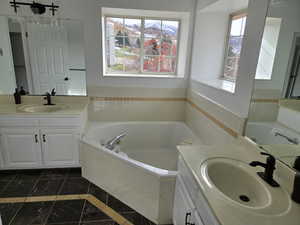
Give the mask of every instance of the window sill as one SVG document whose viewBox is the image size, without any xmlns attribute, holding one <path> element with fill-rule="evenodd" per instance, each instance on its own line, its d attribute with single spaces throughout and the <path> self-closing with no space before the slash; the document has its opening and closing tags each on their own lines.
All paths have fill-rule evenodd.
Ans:
<svg viewBox="0 0 300 225">
<path fill-rule="evenodd" d="M 212 80 L 200 81 L 198 79 L 198 82 L 205 85 L 216 89 L 225 91 L 230 93 L 233 94 L 235 93 L 235 82 L 221 79 L 214 79 L 216 80 Z"/>
<path fill-rule="evenodd" d="M 116 77 L 133 78 L 166 78 L 177 79 L 181 79 L 185 78 L 183 76 L 173 75 L 163 75 L 147 74 L 141 74 L 143 75 L 135 74 L 104 74 L 103 77 Z"/>
</svg>

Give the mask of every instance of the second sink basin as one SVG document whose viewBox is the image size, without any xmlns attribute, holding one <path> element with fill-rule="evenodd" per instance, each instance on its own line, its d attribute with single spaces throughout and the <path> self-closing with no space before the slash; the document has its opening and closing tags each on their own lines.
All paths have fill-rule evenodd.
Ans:
<svg viewBox="0 0 300 225">
<path fill-rule="evenodd" d="M 209 178 L 210 182 L 221 192 L 226 196 L 232 200 L 244 205 L 248 206 L 257 207 L 261 207 L 265 206 L 269 204 L 271 200 L 269 191 L 256 174 L 252 174 L 247 171 L 245 167 L 244 163 L 238 161 L 234 161 L 227 159 L 213 159 L 206 162 L 203 166 L 205 175 Z"/>
<path fill-rule="evenodd" d="M 43 112 L 45 113 L 50 112 L 54 112 L 62 110 L 66 108 L 66 106 L 62 105 L 25 105 L 18 108 L 18 110 L 25 112 L 34 113 Z"/>
<path fill-rule="evenodd" d="M 258 213 L 267 214 L 277 214 L 287 210 L 290 203 L 289 196 L 281 187 L 272 187 L 259 177 L 256 170 L 248 165 L 248 164 L 241 161 L 225 158 L 212 158 L 204 162 L 200 167 L 201 175 L 210 191 L 218 198 L 223 199 L 223 201 L 230 201 L 232 205 L 242 206 L 250 210 L 254 210 Z"/>
</svg>

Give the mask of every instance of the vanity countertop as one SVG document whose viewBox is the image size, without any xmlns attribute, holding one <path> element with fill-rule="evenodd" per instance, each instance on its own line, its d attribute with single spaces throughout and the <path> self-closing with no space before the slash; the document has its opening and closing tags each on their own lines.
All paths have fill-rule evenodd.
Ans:
<svg viewBox="0 0 300 225">
<path fill-rule="evenodd" d="M 86 109 L 87 105 L 87 103 L 82 103 L 84 102 L 79 103 L 75 103 L 71 102 L 73 103 L 58 103 L 53 106 L 62 108 L 56 111 L 34 112 L 26 112 L 20 109 L 23 107 L 29 107 L 42 106 L 44 105 L 32 104 L 22 104 L 18 105 L 14 104 L 1 104 L 0 107 L 0 115 L 79 115 Z M 51 107 L 53 107 L 52 106 L 48 106 Z"/>
<path fill-rule="evenodd" d="M 252 161 L 259 161 L 263 162 L 266 160 L 266 156 L 261 156 L 257 150 L 253 151 L 253 149 L 248 149 L 249 146 L 243 145 L 239 142 L 221 146 L 179 146 L 178 149 L 180 154 L 187 166 L 188 166 L 200 188 L 198 194 L 205 197 L 210 207 L 221 225 L 251 225 L 255 224 L 264 225 L 299 225 L 300 215 L 300 205 L 293 202 L 290 198 L 285 198 L 284 204 L 288 207 L 281 207 L 278 199 L 275 198 L 275 203 L 277 200 L 277 207 L 275 211 L 269 205 L 264 208 L 260 209 L 243 206 L 225 196 L 220 194 L 216 188 L 208 184 L 205 176 L 202 176 L 201 169 L 201 165 L 205 164 L 208 160 L 212 160 L 216 158 L 226 159 L 233 159 L 239 162 L 245 163 L 246 167 Z M 279 189 L 271 189 L 272 196 L 278 192 L 280 194 L 290 195 L 284 187 Z M 257 171 L 264 171 L 260 168 L 253 168 L 249 166 L 249 170 L 254 170 L 254 174 L 255 176 Z M 275 179 L 281 184 L 282 180 L 275 176 Z M 229 178 L 227 182 L 231 182 Z M 270 205 L 274 203 L 271 201 Z"/>
</svg>

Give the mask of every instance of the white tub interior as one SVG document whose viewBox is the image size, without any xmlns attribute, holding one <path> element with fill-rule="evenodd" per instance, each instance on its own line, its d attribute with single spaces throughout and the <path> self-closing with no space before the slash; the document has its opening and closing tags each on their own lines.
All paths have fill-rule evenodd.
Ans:
<svg viewBox="0 0 300 225">
<path fill-rule="evenodd" d="M 246 132 L 246 136 L 250 138 L 256 142 L 258 144 L 266 145 L 283 144 L 292 144 L 284 138 L 279 136 L 275 136 L 275 132 L 279 132 L 291 138 L 296 138 L 300 141 L 300 134 L 295 131 L 284 126 L 276 122 L 249 122 L 247 125 Z"/>
<path fill-rule="evenodd" d="M 159 168 L 172 171 L 177 170 L 177 166 L 178 154 L 176 146 L 180 144 L 200 144 L 199 140 L 184 123 L 178 122 L 117 122 L 115 123 L 93 123 L 89 124 L 88 131 L 86 135 L 86 139 L 95 142 L 103 144 L 112 138 L 122 133 L 126 133 L 126 137 L 121 141 L 120 150 L 128 155 L 129 158 L 133 159 L 146 164 Z"/>
</svg>

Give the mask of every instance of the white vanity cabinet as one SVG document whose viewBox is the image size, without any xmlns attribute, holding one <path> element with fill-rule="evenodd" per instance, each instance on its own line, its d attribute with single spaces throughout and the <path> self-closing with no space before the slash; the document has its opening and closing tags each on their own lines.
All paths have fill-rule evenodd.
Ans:
<svg viewBox="0 0 300 225">
<path fill-rule="evenodd" d="M 1 141 L 3 153 L 4 163 L 4 167 L 36 167 L 41 166 L 41 155 L 39 139 L 39 129 L 35 128 L 1 128 Z"/>
<path fill-rule="evenodd" d="M 178 177 L 176 183 L 175 195 L 173 213 L 173 221 L 174 225 L 204 225 L 199 215 L 198 214 L 195 206 L 191 200 L 183 182 L 180 177 Z"/>
<path fill-rule="evenodd" d="M 5 117 L 1 116 L 0 121 L 0 153 L 2 160 L 2 169 L 25 168 L 41 168 L 58 167 L 79 166 L 79 140 L 83 123 L 81 116 L 63 117 L 48 117 L 42 116 L 32 117 L 12 117 L 14 116 Z"/>
<path fill-rule="evenodd" d="M 76 130 L 70 129 L 41 129 L 41 137 L 42 149 L 44 164 L 48 166 L 73 165 L 78 164 L 78 158 L 79 146 L 78 142 L 79 138 L 79 134 L 76 133 Z"/>
<path fill-rule="evenodd" d="M 185 163 L 182 157 L 180 155 L 178 162 L 178 173 L 176 181 L 175 194 L 174 200 L 173 215 L 173 221 L 174 225 L 220 225 L 220 224 L 214 215 L 211 209 L 203 195 L 198 184 L 193 176 L 193 174 Z"/>
</svg>

